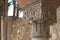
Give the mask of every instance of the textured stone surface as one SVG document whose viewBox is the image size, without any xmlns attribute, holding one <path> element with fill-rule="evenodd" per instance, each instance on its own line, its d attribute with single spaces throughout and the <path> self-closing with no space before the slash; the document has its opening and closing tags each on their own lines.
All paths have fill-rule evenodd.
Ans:
<svg viewBox="0 0 60 40">
<path fill-rule="evenodd" d="M 51 37 L 50 40 L 60 40 L 60 7 L 59 7 L 55 10 L 57 10 L 56 15 L 57 13 L 57 23 L 55 23 L 52 25 L 50 25 L 50 33 Z"/>
<path fill-rule="evenodd" d="M 58 30 L 58 36 L 59 40 L 60 40 L 60 5 L 57 9 L 57 18 Z"/>
<path fill-rule="evenodd" d="M 49 40 L 60 40 L 60 7 L 58 9 L 56 9 L 56 7 L 53 6 L 55 4 L 52 4 L 52 7 L 50 3 L 50 6 L 48 6 L 45 4 L 45 6 L 43 6 L 43 16 L 44 16 L 44 23 L 45 25 L 44 25 L 45 27 L 44 28 L 45 31 L 49 31 L 48 29 L 48 27 L 50 27 L 49 29 L 50 29 L 50 35 L 51 36 Z M 15 21 L 15 23 L 14 23 L 13 31 L 12 31 L 12 38 L 13 40 L 17 40 L 18 39 L 18 40 L 30 40 L 30 36 L 29 36 L 30 34 L 29 33 L 30 33 L 30 30 L 25 34 L 26 30 L 30 29 L 31 26 L 29 28 L 26 26 L 24 27 L 24 25 L 27 25 L 27 24 L 24 24 L 24 21 L 18 20 Z M 41 16 L 41 9 L 40 8 L 41 5 L 40 5 L 41 3 L 33 4 L 27 7 L 26 7 L 26 9 L 24 10 L 24 18 L 26 21 L 29 22 L 29 21 L 37 20 L 43 17 Z M 17 32 L 19 32 L 19 30 L 22 30 L 20 31 L 20 34 L 18 35 Z M 23 27 L 22 26 L 20 26 L 20 24 L 23 24 Z M 23 30 L 23 27 L 24 27 L 24 30 Z M 28 36 L 26 34 L 28 34 Z M 57 10 L 57 13 L 56 10 Z M 21 35 L 19 36 L 19 35 Z M 25 39 L 25 38 L 27 38 Z M 52 2 L 53 3 L 53 2 Z M 56 6 L 56 5 L 55 5 Z M 39 14 L 38 13 L 39 13 Z M 17 35 L 18 35 L 18 36 Z M 23 38 L 24 38 L 24 39 Z M 29 38 L 29 39 L 28 38 Z M 35 40 L 35 39 L 34 39 Z M 39 40 L 39 39 L 38 40 Z M 44 39 L 43 39 L 44 40 Z"/>
<path fill-rule="evenodd" d="M 24 9 L 24 17 L 25 21 L 29 21 L 28 22 L 41 19 L 42 18 L 41 9 L 41 3 L 39 2 L 37 2 L 29 6 Z"/>
<path fill-rule="evenodd" d="M 12 31 L 11 36 L 12 39 L 10 40 L 30 40 L 31 39 L 30 36 L 30 28 L 31 26 L 26 23 L 26 22 L 21 19 L 18 19 L 14 21 L 13 27 Z"/>
<path fill-rule="evenodd" d="M 46 38 L 32 38 L 32 40 L 49 40 Z"/>
<path fill-rule="evenodd" d="M 27 8 L 25 8 L 25 10 L 24 10 L 24 19 L 25 19 L 25 21 L 27 21 L 29 22 L 32 21 L 32 26 L 33 26 L 32 31 L 31 31 L 32 35 L 31 36 L 32 36 L 32 40 L 35 40 L 36 39 L 36 40 L 40 40 L 41 37 L 41 40 L 44 40 L 45 39 L 45 40 L 48 40 L 49 37 L 49 23 L 48 23 L 49 21 L 46 20 L 50 19 L 50 17 L 48 17 L 49 15 L 47 15 L 48 13 L 47 11 L 48 11 L 48 9 L 45 9 L 45 7 L 47 7 L 47 6 L 44 6 L 43 11 L 42 11 L 42 7 L 41 6 L 42 6 L 42 3 L 41 2 L 38 2 L 29 6 Z M 42 15 L 44 13 L 45 15 Z M 43 17 L 45 17 L 43 18 Z M 47 19 L 47 18 L 49 18 Z M 46 38 L 46 37 L 48 37 Z M 51 14 L 50 14 L 51 15 Z M 45 19 L 46 18 L 46 19 Z M 39 22 L 38 21 L 39 21 Z M 46 22 L 45 21 L 46 21 Z M 37 30 L 37 31 L 36 31 Z"/>
<path fill-rule="evenodd" d="M 26 31 L 23 31 L 23 29 L 19 29 L 19 27 L 18 26 L 22 23 L 23 25 L 25 24 L 23 24 L 25 22 L 20 19 L 18 19 L 18 20 L 14 21 L 14 25 L 16 26 L 13 28 L 14 31 L 12 31 L 13 33 L 12 34 L 13 36 L 12 36 L 13 40 L 16 40 L 15 38 L 19 39 L 18 38 L 21 38 L 20 40 L 28 40 L 28 38 L 29 38 L 29 40 L 30 40 L 30 37 L 28 37 L 30 35 L 29 33 L 31 32 L 29 30 L 27 34 L 28 34 L 27 38 L 26 38 L 26 35 L 24 35 L 24 34 Z M 50 27 L 50 35 L 51 36 L 49 40 L 60 40 L 60 11 L 59 10 L 60 10 L 60 7 L 57 9 L 57 23 L 54 23 L 54 24 L 49 26 Z M 17 30 L 22 30 L 21 32 L 23 32 L 23 34 L 21 33 L 22 35 L 24 35 L 24 36 L 21 36 L 19 37 L 15 33 L 17 33 Z M 24 27 L 24 30 L 26 29 L 26 30 L 29 29 L 28 27 L 26 28 Z M 15 29 L 15 28 L 17 28 Z M 18 29 L 16 30 L 16 29 Z M 23 22 L 23 23 L 22 22 Z M 18 25 L 19 24 L 19 25 Z M 27 24 L 26 24 L 27 25 Z M 21 26 L 20 27 L 21 27 Z M 22 38 L 21 37 L 22 37 Z M 24 39 L 23 38 L 24 38 Z M 25 38 L 26 38 L 26 39 Z"/>
</svg>

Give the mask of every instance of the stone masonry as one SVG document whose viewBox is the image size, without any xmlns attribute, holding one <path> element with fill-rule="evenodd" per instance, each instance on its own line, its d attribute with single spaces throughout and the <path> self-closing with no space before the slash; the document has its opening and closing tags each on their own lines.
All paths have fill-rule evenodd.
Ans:
<svg viewBox="0 0 60 40">
<path fill-rule="evenodd" d="M 24 18 L 23 18 L 23 21 L 21 22 L 21 19 L 15 21 L 15 23 L 13 27 L 14 27 L 12 32 L 12 40 L 17 40 L 18 39 L 18 40 L 60 40 L 60 7 L 59 8 L 57 8 L 57 5 L 55 4 L 55 1 L 54 2 L 53 1 L 48 1 L 47 0 L 42 2 L 42 1 L 38 1 L 38 2 L 34 3 L 24 8 L 23 12 L 24 12 Z M 22 23 L 22 25 L 27 25 L 27 26 L 24 27 L 24 26 L 22 27 L 22 26 L 20 26 L 21 23 Z M 27 27 L 28 26 L 27 24 L 31 24 L 32 26 Z M 28 34 L 28 36 L 26 34 L 24 34 L 24 32 L 26 32 Z M 23 38 L 28 37 L 26 39 L 23 39 Z M 49 2 L 53 2 L 50 4 Z M 29 30 L 26 32 L 26 30 Z M 31 33 L 30 35 L 29 33 Z M 19 29 L 22 28 L 22 29 Z M 31 28 L 31 29 L 28 29 Z M 26 24 L 26 23 L 28 23 Z M 19 28 L 19 27 L 21 27 Z M 23 30 L 23 29 L 25 29 Z M 17 32 L 19 32 L 17 33 Z M 16 34 L 18 34 L 16 35 Z M 17 35 L 19 35 L 17 36 Z M 25 36 L 23 37 L 23 36 Z M 13 38 L 13 37 L 15 37 Z M 14 39 L 14 38 L 16 38 Z M 53 3 L 53 4 L 52 3 Z M 20 22 L 21 22 L 21 23 Z M 26 23 L 25 22 L 26 22 Z M 17 24 L 16 23 L 17 23 Z M 24 23 L 25 23 L 25 24 Z M 19 25 L 19 26 L 18 25 Z M 26 27 L 26 28 L 25 28 Z M 21 30 L 21 31 L 20 31 Z M 20 33 L 21 33 L 21 34 Z M 23 33 L 23 34 L 22 33 Z M 22 34 L 22 35 L 21 34 Z M 21 36 L 21 37 L 20 36 Z M 29 39 L 28 39 L 29 38 Z"/>
<path fill-rule="evenodd" d="M 24 12 L 24 17 L 25 21 L 29 22 L 27 23 L 32 23 L 31 34 L 31 40 L 49 40 L 49 23 L 47 21 L 45 24 L 44 20 L 45 21 L 43 17 L 45 17 L 42 12 L 42 10 L 43 10 L 43 13 L 44 11 L 44 9 L 43 9 L 42 9 L 42 4 L 41 1 L 37 1 L 39 2 L 34 3 L 31 5 L 25 8 L 23 12 Z M 47 10 L 48 10 L 48 9 L 47 8 Z M 46 11 L 45 12 L 46 14 Z"/>
</svg>

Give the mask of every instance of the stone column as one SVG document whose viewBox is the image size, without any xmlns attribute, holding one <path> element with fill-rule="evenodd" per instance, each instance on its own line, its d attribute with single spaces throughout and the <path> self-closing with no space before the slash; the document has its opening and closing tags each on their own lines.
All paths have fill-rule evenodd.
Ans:
<svg viewBox="0 0 60 40">
<path fill-rule="evenodd" d="M 25 8 L 24 13 L 24 19 L 29 22 L 32 22 L 32 26 L 31 35 L 31 39 L 34 40 L 49 40 L 49 19 L 48 21 L 49 17 L 48 19 L 49 14 L 48 16 L 48 11 L 50 11 L 48 6 L 46 5 L 46 1 L 42 2 L 43 1 L 40 1 L 36 2 L 32 4 Z M 44 3 L 45 3 L 45 4 L 44 5 Z"/>
</svg>

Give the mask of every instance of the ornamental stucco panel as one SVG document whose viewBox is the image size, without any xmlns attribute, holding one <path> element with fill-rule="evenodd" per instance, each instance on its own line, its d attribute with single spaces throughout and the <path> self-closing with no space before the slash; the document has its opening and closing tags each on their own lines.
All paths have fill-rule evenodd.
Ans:
<svg viewBox="0 0 60 40">
<path fill-rule="evenodd" d="M 26 8 L 24 11 L 24 19 L 28 21 L 32 21 L 41 19 L 42 18 L 41 11 L 42 13 L 41 8 L 41 3 L 39 2 L 34 4 L 33 4 L 27 7 Z"/>
</svg>

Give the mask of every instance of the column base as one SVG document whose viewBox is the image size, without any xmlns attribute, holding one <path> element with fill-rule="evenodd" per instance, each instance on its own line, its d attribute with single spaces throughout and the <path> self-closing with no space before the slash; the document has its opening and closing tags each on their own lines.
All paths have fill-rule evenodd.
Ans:
<svg viewBox="0 0 60 40">
<path fill-rule="evenodd" d="M 49 40 L 49 38 L 32 38 L 32 40 Z"/>
</svg>

